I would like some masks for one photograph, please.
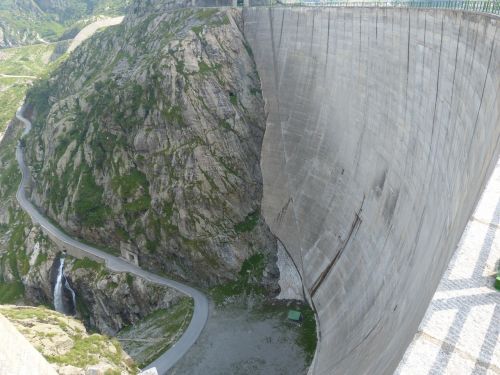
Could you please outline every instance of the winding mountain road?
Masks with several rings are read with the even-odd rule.
[[[144,270],[122,259],[80,242],[72,238],[53,225],[46,217],[42,215],[26,196],[25,190],[30,182],[30,172],[25,163],[21,143],[16,148],[16,158],[22,174],[22,179],[17,191],[16,197],[20,205],[31,217],[34,222],[39,224],[45,231],[63,242],[84,252],[102,259],[109,270],[120,272],[128,272],[157,284],[175,289],[193,298],[194,302],[194,310],[192,319],[187,329],[177,342],[157,359],[145,368],[147,369],[155,367],[159,374],[165,374],[191,347],[195,343],[204,327],[208,318],[208,301],[206,296],[198,290],[173,280],[165,278]],[[16,116],[25,126],[24,135],[28,134],[31,129],[31,122],[22,115],[23,109],[22,107],[17,111]]]
[[[27,75],[14,75],[4,74],[0,73],[0,78],[23,78],[32,79],[36,79],[39,77]]]

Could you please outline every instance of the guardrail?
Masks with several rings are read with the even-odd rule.
[[[339,1],[332,0],[304,1],[278,1],[273,4],[284,6],[328,7],[391,7],[414,8],[430,8],[441,9],[462,10],[500,15],[500,0],[475,1],[461,0],[457,0],[449,1],[445,0],[425,1],[418,1],[414,0],[404,1]]]
[[[373,0],[366,1],[358,0],[357,1],[339,0],[166,0],[156,3],[152,0],[151,7],[144,9],[131,7],[131,13],[140,15],[141,13],[159,11],[163,12],[165,11],[186,8],[238,7],[331,7],[369,7],[392,8],[407,8],[460,10],[484,13],[496,15],[500,15],[500,0],[429,0],[425,1],[413,0],[383,0],[379,1]],[[139,5],[140,1],[133,3]]]

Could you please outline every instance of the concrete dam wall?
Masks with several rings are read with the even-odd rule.
[[[306,294],[317,312],[319,339],[317,351],[311,370],[311,374],[392,374],[417,328],[498,156],[500,129],[500,37],[498,17],[458,11],[391,8],[244,8],[244,32],[254,54],[261,80],[268,118],[261,160],[264,183],[263,214],[270,227],[285,245],[301,274]]]

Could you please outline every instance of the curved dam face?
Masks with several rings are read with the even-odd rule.
[[[268,117],[261,161],[264,181],[263,213],[272,230],[285,245],[301,274],[306,294],[316,310],[319,328],[318,348],[311,370],[311,374],[392,374],[417,328],[498,156],[500,128],[500,59],[498,17],[458,11],[367,8],[244,8],[245,35],[252,49],[261,79]]]

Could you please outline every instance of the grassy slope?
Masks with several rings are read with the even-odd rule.
[[[13,0],[2,0],[0,3],[0,19],[11,28],[22,32],[23,31],[29,30],[38,34],[46,41],[55,41],[64,36],[65,32],[73,28],[82,28],[92,16],[101,15],[111,16],[123,14],[126,7],[130,2],[130,0],[67,0],[57,9],[46,9],[46,11],[36,6],[23,8]]]
[[[50,57],[54,51],[56,45],[34,45],[29,46],[14,48],[0,50],[0,133],[4,130],[9,121],[13,118],[16,110],[22,102],[27,90],[34,79],[28,77],[33,77],[42,78],[60,62],[59,59],[53,62],[49,62]],[[2,74],[16,76],[26,76],[26,78],[20,78],[2,77]]]
[[[0,304],[13,303],[23,297],[24,289],[20,279],[27,271],[27,259],[24,247],[24,242],[26,238],[26,229],[30,224],[29,218],[23,212],[12,205],[15,200],[15,193],[21,177],[15,158],[15,147],[22,132],[22,128],[17,128],[13,135],[4,141],[0,149],[0,210],[9,211],[8,225],[4,223],[0,229],[0,240],[3,236],[6,241],[0,241],[0,289]],[[43,77],[60,63],[60,59],[49,64],[49,59],[54,50],[55,45],[35,45],[30,46],[0,50],[0,74],[22,76]],[[4,131],[8,123],[14,116],[17,109],[22,102],[27,90],[35,79],[31,78],[13,78],[0,76],[0,132]],[[3,278],[2,268],[7,264],[13,273],[16,280],[12,282],[6,282]],[[9,232],[8,238],[5,238],[6,233]]]
[[[98,334],[88,334],[82,324],[73,318],[69,317],[43,307],[27,307],[1,306],[0,312],[17,327],[20,332],[33,344],[38,346],[38,350],[43,354],[50,363],[69,365],[82,368],[104,362],[110,364],[113,368],[111,373],[138,373],[136,364],[128,363],[119,342],[106,336]],[[69,338],[73,344],[65,353],[55,354],[51,348],[59,346],[58,338]],[[39,344],[45,339],[43,347]],[[39,329],[33,329],[34,325]]]
[[[193,300],[185,296],[176,304],[168,309],[161,309],[156,311],[133,326],[128,327],[119,332],[117,337],[124,348],[140,366],[144,366],[152,362],[168,349],[179,339],[190,323],[193,311]]]

